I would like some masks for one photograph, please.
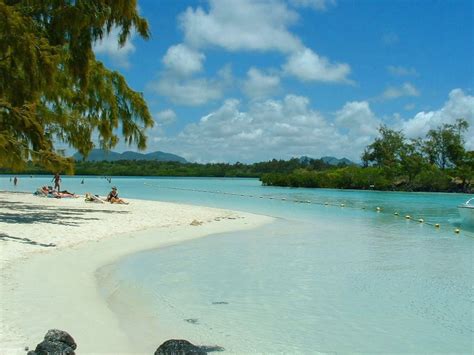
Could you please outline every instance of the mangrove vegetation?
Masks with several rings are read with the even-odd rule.
[[[371,144],[367,146],[362,155],[362,166],[349,166],[332,169],[315,169],[310,166],[296,169],[290,173],[278,172],[273,172],[261,175],[261,180],[264,185],[275,186],[306,187],[353,189],[397,190],[402,191],[434,191],[471,192],[474,179],[474,151],[466,151],[464,135],[468,128],[468,122],[460,118],[453,124],[445,124],[435,129],[430,130],[424,138],[407,139],[402,131],[397,131],[384,126],[379,127],[380,135]]]

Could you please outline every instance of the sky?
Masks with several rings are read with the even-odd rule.
[[[123,47],[117,47],[117,30],[93,46],[96,56],[110,68],[122,73],[132,88],[143,93],[156,124],[148,132],[148,152],[159,150],[180,155],[194,162],[253,162],[304,156],[316,158],[324,156],[346,157],[358,163],[364,148],[374,140],[381,124],[404,132],[408,138],[416,138],[443,124],[454,123],[457,118],[465,118],[472,126],[466,136],[466,148],[474,150],[474,98],[473,94],[474,22],[474,3],[470,0],[362,0],[358,1],[330,0],[138,0],[139,13],[148,20],[152,37],[145,41],[134,33]],[[115,151],[137,150],[120,142]]]

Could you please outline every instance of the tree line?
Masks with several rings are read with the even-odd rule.
[[[424,138],[407,139],[402,132],[383,126],[379,128],[380,135],[365,149],[361,157],[362,165],[331,165],[320,159],[294,158],[287,160],[273,160],[250,164],[238,163],[210,163],[206,164],[133,160],[107,161],[76,161],[75,166],[75,173],[79,175],[120,176],[169,176],[192,177],[239,177],[260,178],[262,185],[317,188],[365,189],[409,191],[435,191],[468,192],[473,191],[474,173],[474,152],[464,149],[464,135],[468,128],[466,120],[459,120],[453,124],[445,124],[429,132]],[[26,174],[50,174],[50,170],[30,160],[22,172]],[[12,169],[0,168],[0,173],[14,173]]]
[[[465,119],[459,119],[453,124],[444,124],[435,129],[430,130],[424,138],[407,139],[402,131],[393,130],[383,125],[379,128],[379,135],[364,151],[361,157],[363,166],[350,166],[333,169],[313,169],[309,167],[299,168],[290,173],[274,172],[262,175],[260,179],[264,185],[276,186],[364,189],[411,191],[421,191],[472,192],[474,180],[474,151],[466,151],[464,136],[470,126]]]
[[[238,162],[233,164],[225,163],[210,163],[206,164],[192,163],[168,162],[141,160],[97,161],[77,161],[75,164],[75,174],[80,175],[117,176],[169,176],[192,177],[247,177],[258,178],[267,173],[278,172],[289,174],[300,168],[330,169],[332,166],[319,159],[308,161],[303,161],[297,158],[293,158],[289,160],[278,160],[274,159],[270,161],[250,164],[246,164]],[[50,171],[30,161],[22,172],[25,174],[42,174],[51,175]],[[11,169],[0,169],[0,173],[14,173]]]

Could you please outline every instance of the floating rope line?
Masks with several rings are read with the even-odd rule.
[[[293,199],[282,197],[276,197],[257,195],[235,193],[216,190],[207,190],[187,188],[171,187],[162,186],[151,184],[144,182],[144,185],[151,187],[183,191],[192,192],[216,194],[227,195],[242,197],[254,198],[272,200],[276,200],[293,203],[311,204],[312,205],[328,206],[368,211],[372,210],[372,208],[347,205],[344,203],[336,203],[325,201],[324,202],[318,201],[298,199]],[[405,220],[411,220],[416,221],[420,224],[425,224],[439,229],[442,226],[438,223],[427,221],[423,218],[409,215],[405,215]],[[378,213],[383,213],[383,209],[377,206],[374,210]],[[458,228],[454,228],[454,233],[458,234],[462,231]],[[400,217],[400,212],[395,212],[392,214],[396,217]]]

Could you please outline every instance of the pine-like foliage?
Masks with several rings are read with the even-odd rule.
[[[127,144],[135,144],[142,150],[146,145],[145,129],[153,125],[153,120],[141,93],[133,91],[118,72],[108,70],[95,56],[92,49],[93,44],[115,29],[119,30],[119,45],[123,45],[133,29],[144,38],[149,38],[148,23],[136,13],[136,0],[0,0],[0,167],[21,169],[29,159],[52,171],[72,171],[73,161],[63,156],[55,147],[58,143],[67,144],[86,156],[94,146],[93,137],[97,138],[101,148],[109,149],[117,144],[120,132]]]

